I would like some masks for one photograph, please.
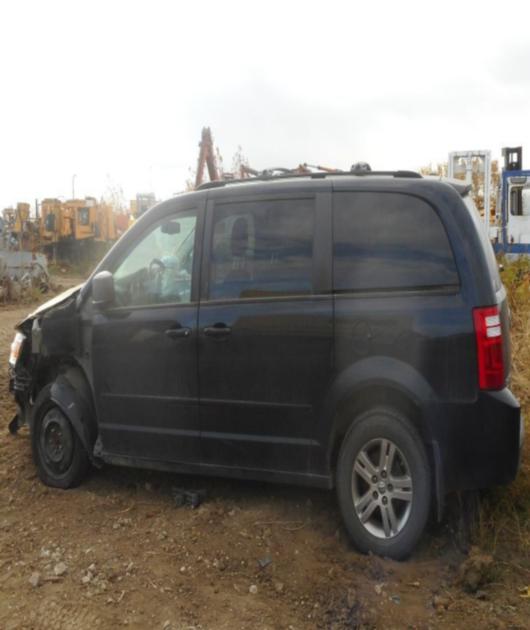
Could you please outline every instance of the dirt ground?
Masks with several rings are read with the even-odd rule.
[[[206,479],[109,467],[95,472],[79,489],[64,491],[45,488],[38,480],[31,458],[29,435],[26,429],[11,437],[6,426],[16,411],[7,389],[7,354],[15,323],[29,311],[27,307],[0,307],[0,628],[71,629],[122,627],[171,629],[302,628],[442,628],[530,628],[530,599],[522,596],[530,581],[530,558],[513,542],[502,540],[478,570],[484,581],[473,595],[459,583],[459,568],[467,556],[449,521],[430,527],[417,551],[408,562],[399,563],[359,554],[351,547],[342,528],[332,492],[219,479]],[[173,487],[204,488],[208,496],[199,508],[175,506]]]

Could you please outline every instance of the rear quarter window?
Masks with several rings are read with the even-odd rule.
[[[334,290],[338,292],[377,290],[407,290],[448,287],[456,288],[460,283],[451,247],[444,227],[437,213],[427,202],[407,194],[359,192],[355,193],[335,193],[333,211],[334,255]]]

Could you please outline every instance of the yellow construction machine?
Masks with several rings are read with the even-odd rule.
[[[70,226],[70,236],[73,240],[78,241],[95,237],[96,227],[97,203],[95,198],[90,197],[83,199],[73,199],[65,201],[63,205],[63,221],[69,222]]]
[[[59,199],[53,198],[45,198],[40,205],[40,235],[42,246],[50,245],[56,243],[63,238],[69,237],[71,233],[71,226],[69,221],[63,220],[63,208],[62,203]]]
[[[112,206],[105,203],[101,203],[96,206],[95,227],[94,237],[96,241],[108,243],[116,240],[118,235],[117,233],[116,216]]]
[[[52,198],[44,199],[41,204],[40,235],[42,245],[52,257],[74,261],[99,256],[103,253],[101,249],[117,239],[117,230],[114,210],[109,204],[99,203],[92,196],[84,199],[73,199],[62,202],[58,199]],[[93,244],[97,247],[97,251],[93,251]]]

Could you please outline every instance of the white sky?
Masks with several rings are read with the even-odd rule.
[[[209,2],[91,0],[47,1],[0,0],[0,209],[20,201],[71,195],[72,174],[76,174],[76,196],[101,196],[110,185],[122,187],[127,198],[153,189],[159,199],[183,189],[189,167],[195,168],[201,127],[210,126],[228,168],[239,144],[253,167],[292,166],[304,161],[345,168],[355,161],[366,160],[376,169],[417,168],[431,161],[445,161],[450,150],[491,149],[497,157],[502,146],[524,145],[530,167],[530,3],[397,1],[239,2],[228,0]]]

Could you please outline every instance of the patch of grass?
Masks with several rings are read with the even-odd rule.
[[[503,261],[504,268],[502,279],[507,290],[511,313],[511,329],[512,361],[511,388],[521,403],[523,416],[526,423],[526,438],[523,450],[521,467],[517,479],[507,487],[495,488],[485,493],[482,500],[478,526],[477,536],[481,546],[495,549],[498,545],[514,547],[516,551],[530,553],[530,386],[530,257],[523,257],[513,262]]]

